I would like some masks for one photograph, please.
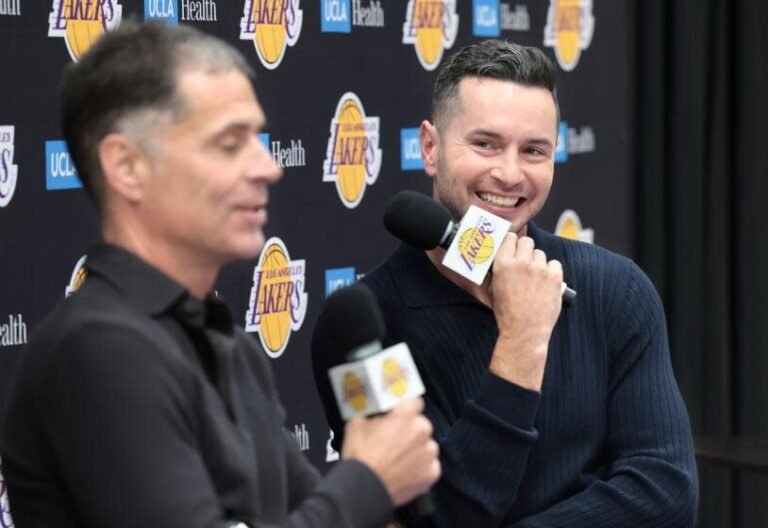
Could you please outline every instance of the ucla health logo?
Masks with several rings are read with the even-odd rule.
[[[0,207],[4,207],[8,205],[13,197],[17,183],[18,173],[18,166],[14,164],[15,136],[15,130],[14,126],[0,126]]]
[[[459,18],[456,12],[456,0],[409,0],[406,10],[406,18],[403,28],[403,44],[410,44],[414,45],[418,59],[422,66],[429,71],[436,69],[443,55],[444,49],[450,49],[454,44],[458,29]]]
[[[350,285],[356,281],[356,273],[354,267],[346,267],[342,268],[333,268],[325,270],[325,296],[326,298],[337,290]]]
[[[295,167],[300,166],[302,167],[306,165],[306,152],[301,139],[279,140],[272,140],[269,133],[260,133],[258,136],[264,146],[271,154],[276,164],[283,168]]]
[[[291,260],[285,245],[281,239],[274,237],[267,241],[254,270],[253,281],[245,324],[245,329],[250,332],[258,332],[260,340],[267,354],[274,359],[281,356],[287,345],[291,331],[298,331],[303,324],[307,305],[307,294],[304,290],[305,280],[305,260]]]
[[[566,122],[562,121],[559,124],[557,141],[554,154],[555,162],[558,163],[565,163],[568,159],[568,127]]]
[[[355,208],[362,200],[366,186],[371,185],[378,179],[382,156],[379,146],[379,117],[366,117],[361,101],[353,92],[346,92],[340,99],[337,105],[335,115],[331,123],[326,158],[323,164],[323,182],[335,182],[339,197],[347,208]]]
[[[400,135],[401,139],[401,170],[419,170],[424,168],[419,139],[419,128],[403,128]]]
[[[473,0],[473,35],[484,37],[496,37],[500,36],[501,30],[499,18],[500,10],[500,4],[499,0]]]
[[[557,144],[555,150],[555,163],[562,163],[568,161],[570,155],[577,154],[590,153],[596,151],[596,143],[595,132],[591,126],[583,126],[580,128],[570,128],[567,123],[561,121],[559,127]]]
[[[178,25],[179,21],[184,21],[207,22],[217,21],[217,7],[214,0],[144,0],[144,6],[145,20],[155,20],[164,22],[173,25]],[[181,9],[179,11],[179,1]]]
[[[75,166],[67,149],[66,142],[62,140],[45,141],[46,161],[46,190],[60,190],[81,188],[82,184]]]
[[[122,8],[118,0],[53,0],[52,9],[49,18],[49,27],[48,36],[64,38],[70,55],[73,61],[77,61],[104,32],[117,28],[121,20]]]
[[[259,60],[266,68],[271,70],[277,68],[282,61],[287,46],[294,46],[298,40],[302,28],[303,12],[299,7],[300,0],[246,0],[240,26],[240,40],[253,40]]]
[[[572,71],[577,65],[582,51],[587,49],[591,43],[594,27],[593,5],[592,0],[550,0],[546,25],[544,31],[544,45],[554,47],[556,58],[563,70]]]
[[[350,33],[352,26],[375,27],[384,27],[384,11],[379,0],[368,0],[366,5],[360,0],[340,0],[321,0],[321,32]]]
[[[581,220],[575,211],[567,209],[560,216],[556,225],[555,234],[561,237],[590,243],[594,243],[594,230],[590,228],[583,228]]]

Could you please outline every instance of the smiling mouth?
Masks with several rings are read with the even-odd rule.
[[[525,198],[519,197],[505,197],[494,194],[477,192],[476,195],[481,201],[490,205],[501,207],[513,208],[521,204],[525,201]]]

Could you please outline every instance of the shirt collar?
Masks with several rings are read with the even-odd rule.
[[[465,304],[481,304],[474,297],[442,275],[424,251],[413,246],[403,243],[395,252],[389,261],[391,271],[400,294],[406,305],[410,307],[420,307]],[[551,245],[546,242],[546,233],[530,222],[528,228],[528,236],[534,239],[537,247],[541,247],[549,255],[548,250]]]
[[[98,243],[88,250],[85,266],[89,275],[99,276],[122,294],[126,301],[144,313],[154,316],[171,311],[175,317],[192,326],[213,328],[228,334],[232,333],[233,325],[231,314],[216,292],[211,293],[203,300],[194,297],[181,285],[134,254],[122,248],[104,243]]]

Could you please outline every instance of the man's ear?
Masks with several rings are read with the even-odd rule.
[[[434,177],[437,172],[437,161],[439,153],[439,138],[437,129],[429,120],[424,120],[420,126],[419,137],[421,152],[425,171],[430,177]]]
[[[110,133],[100,140],[98,150],[99,158],[104,177],[105,191],[114,193],[133,203],[140,202],[144,195],[146,183],[151,175],[151,168],[149,160],[143,149],[136,143],[124,135],[116,133]]]

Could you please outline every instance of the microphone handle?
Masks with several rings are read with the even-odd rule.
[[[409,504],[409,509],[416,517],[415,523],[409,524],[409,526],[415,526],[415,528],[435,528],[433,517],[435,510],[434,502],[430,492],[426,492],[413,499]]]

